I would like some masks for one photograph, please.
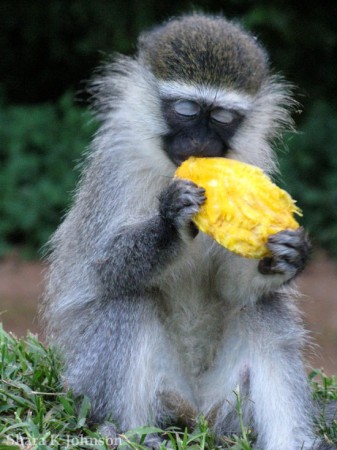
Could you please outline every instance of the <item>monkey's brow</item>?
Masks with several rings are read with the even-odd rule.
[[[215,103],[216,105],[231,109],[235,109],[244,112],[250,111],[255,98],[249,94],[230,89],[221,89],[216,87],[201,85],[194,85],[171,81],[160,81],[159,86],[159,91],[162,96],[168,99],[173,98],[182,98],[194,100],[205,101],[209,104]]]

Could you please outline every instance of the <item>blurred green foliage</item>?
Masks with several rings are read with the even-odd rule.
[[[66,211],[78,176],[78,170],[74,169],[97,126],[87,111],[74,105],[71,94],[66,94],[55,105],[49,104],[37,106],[20,106],[0,107],[0,184],[1,188],[0,203],[0,255],[7,253],[14,246],[19,246],[28,256],[33,255],[45,244]]]
[[[260,38],[270,54],[272,70],[281,73],[296,86],[295,97],[303,106],[304,114],[294,117],[301,132],[286,139],[290,151],[281,155],[281,167],[287,187],[304,211],[303,223],[308,227],[316,241],[337,257],[336,235],[337,187],[337,87],[335,63],[337,59],[337,3],[327,1],[322,4],[316,1],[296,2],[292,0],[200,0],[182,2],[178,0],[95,0],[55,0],[48,2],[41,0],[0,0],[0,189],[0,255],[7,253],[15,246],[33,254],[46,242],[66,211],[79,174],[75,167],[96,127],[88,113],[72,100],[73,96],[64,92],[76,92],[76,98],[86,102],[84,87],[96,67],[113,52],[133,53],[139,32],[178,14],[194,10],[221,14],[237,19]]]
[[[326,248],[333,256],[337,257],[337,132],[337,107],[322,101],[317,101],[313,105],[308,114],[298,133],[292,136],[288,143],[289,151],[281,155],[281,171],[285,186],[297,200],[299,205],[303,211],[303,225],[308,229],[315,242]]]
[[[299,86],[309,101],[318,95],[337,102],[335,63],[337,56],[337,30],[336,25],[337,3],[327,0],[323,4],[314,0],[303,2],[288,0],[189,0],[142,0],[55,0],[51,1],[37,0],[1,0],[0,5],[0,83],[9,101],[33,103],[58,99],[66,90],[72,89],[76,91],[82,87],[81,81],[90,78],[93,70],[107,54],[114,52],[130,53],[134,51],[139,32],[178,14],[194,10],[215,13],[222,13],[228,17],[238,19],[259,37],[270,53],[272,65],[277,71],[282,71],[288,80]]]

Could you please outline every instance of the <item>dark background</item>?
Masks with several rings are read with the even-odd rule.
[[[88,111],[88,96],[85,92],[87,82],[92,76],[96,67],[116,52],[130,54],[134,52],[139,32],[178,14],[194,10],[225,15],[240,21],[260,39],[268,50],[274,72],[282,74],[294,87],[294,95],[299,104],[293,116],[299,133],[287,133],[278,146],[282,174],[277,179],[297,200],[304,213],[302,222],[309,231],[316,246],[316,253],[310,266],[300,279],[300,287],[306,295],[304,305],[309,318],[310,327],[323,348],[323,359],[330,372],[337,372],[337,287],[336,266],[332,259],[337,257],[337,20],[337,6],[336,1],[252,0],[204,1],[184,2],[180,0],[94,0],[0,0],[0,312],[6,328],[24,334],[27,328],[39,332],[36,318],[36,304],[42,289],[41,263],[38,259],[43,252],[43,247],[68,208],[79,173],[78,163],[98,125]],[[322,359],[315,359],[313,365],[321,365]]]
[[[336,71],[337,49],[337,2],[297,1],[290,0],[258,1],[241,0],[184,2],[180,1],[66,0],[0,0],[0,184],[2,191],[0,198],[0,256],[17,249],[22,255],[35,256],[57,225],[67,207],[79,173],[74,169],[96,127],[85,108],[88,97],[85,92],[86,83],[92,76],[95,68],[115,52],[130,54],[134,51],[139,32],[175,15],[192,10],[223,14],[240,21],[260,38],[269,52],[274,72],[279,72],[294,85],[295,97],[301,103],[293,115],[301,134],[288,134],[279,146],[283,177],[279,179],[297,200],[304,212],[303,224],[310,230],[315,242],[323,246],[333,255],[337,256],[337,94]]]
[[[2,189],[0,200],[0,256],[17,249],[24,255],[32,256],[39,251],[57,225],[68,205],[78,174],[73,170],[96,127],[84,109],[88,97],[85,93],[86,83],[97,66],[114,52],[131,53],[135,50],[136,38],[140,31],[180,13],[194,10],[215,13],[223,13],[228,17],[238,19],[259,37],[269,51],[274,71],[282,73],[295,87],[295,96],[301,105],[293,116],[303,135],[287,135],[280,149],[289,148],[287,156],[281,153],[281,161],[286,185],[304,211],[304,223],[311,232],[315,240],[333,255],[337,255],[337,172],[337,85],[336,81],[337,33],[337,6],[334,2],[321,4],[316,1],[297,2],[291,1],[197,1],[193,3],[177,1],[112,1],[36,0],[24,1],[0,0],[0,185]]]

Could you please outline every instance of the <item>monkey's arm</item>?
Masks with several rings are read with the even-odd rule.
[[[250,303],[254,303],[264,295],[276,290],[285,285],[299,274],[304,268],[310,254],[310,241],[302,227],[297,230],[286,230],[271,236],[268,242],[268,247],[271,252],[272,256],[261,260],[248,259],[232,254],[228,256],[229,261],[221,271],[220,285],[219,289],[224,293],[225,297],[240,305]]]
[[[94,264],[101,281],[107,290],[112,293],[131,292],[140,293],[150,285],[151,280],[179,256],[184,239],[193,239],[195,232],[190,220],[205,200],[204,190],[197,187],[194,183],[184,180],[175,180],[159,195],[159,205],[158,214],[135,224],[128,225],[117,231],[110,239],[99,257],[95,259]]]

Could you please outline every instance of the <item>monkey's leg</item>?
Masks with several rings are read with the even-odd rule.
[[[305,337],[291,304],[287,304],[287,298],[277,297],[274,293],[274,298],[264,299],[254,307],[248,307],[231,317],[231,322],[225,331],[223,345],[213,370],[204,379],[203,409],[213,421],[213,425],[217,434],[236,433],[240,431],[238,416],[236,411],[237,399],[234,393],[238,385],[240,389],[244,425],[253,426],[258,436],[257,449],[272,450],[293,450],[319,448],[319,443],[312,430],[313,407],[311,401],[307,378],[301,356],[301,348]]]
[[[163,426],[168,421],[181,419],[184,414],[188,417],[193,409],[194,400],[191,392],[185,381],[178,364],[178,357],[167,340],[160,321],[157,316],[156,305],[151,298],[134,296],[115,299],[107,298],[99,303],[93,303],[89,311],[87,306],[83,311],[78,310],[74,316],[73,339],[69,346],[66,363],[65,382],[75,395],[87,395],[91,402],[91,417],[94,422],[101,423],[110,418],[120,433],[144,425]],[[174,407],[175,402],[178,406]]]
[[[285,300],[281,297],[276,298],[261,305],[261,330],[255,344],[251,348],[251,359],[253,363],[250,373],[250,398],[253,403],[253,421],[258,434],[258,444],[266,450],[285,450],[312,449],[318,447],[318,441],[313,432],[313,420],[314,410],[310,394],[309,385],[302,358],[302,348],[304,332],[297,322],[297,318],[292,317],[291,311],[286,310],[286,303],[281,303]]]

